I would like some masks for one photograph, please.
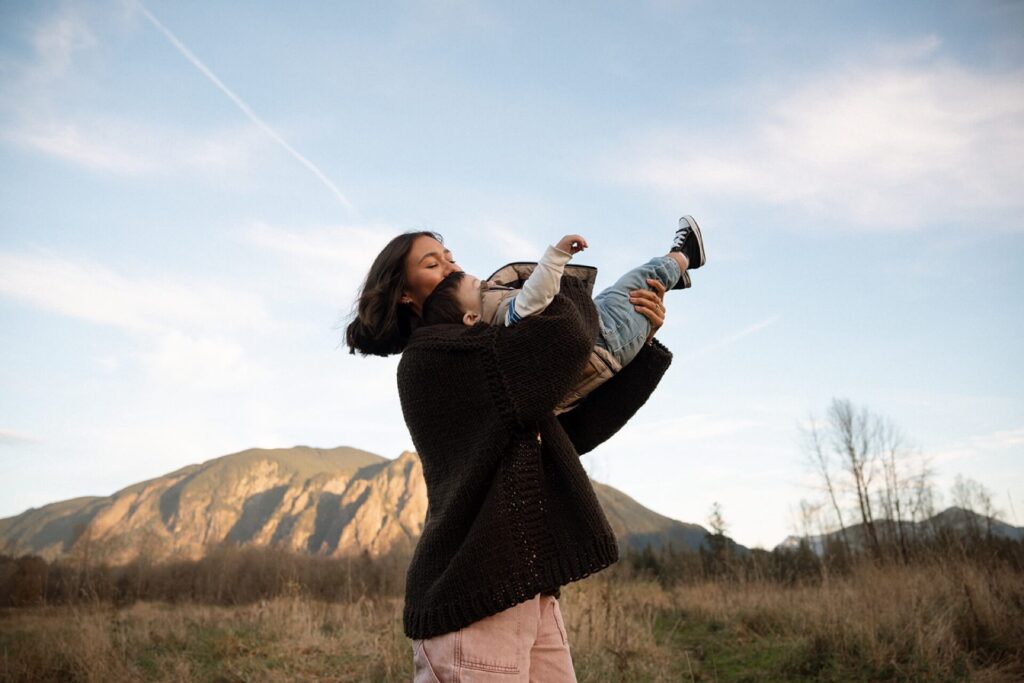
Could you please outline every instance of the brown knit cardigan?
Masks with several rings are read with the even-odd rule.
[[[618,559],[617,543],[578,458],[617,432],[645,402],[670,364],[671,353],[658,342],[644,348],[628,366],[599,388],[574,410],[556,417],[551,412],[575,382],[593,348],[598,329],[597,314],[587,288],[577,279],[567,275],[549,309],[512,327],[439,325],[415,329],[398,365],[398,386],[404,418],[422,463],[428,495],[428,509],[424,528],[408,569],[403,622],[407,638],[427,638],[450,632],[606,567]]]

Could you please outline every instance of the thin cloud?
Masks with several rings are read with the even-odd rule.
[[[158,177],[179,176],[214,178],[222,188],[226,182],[244,180],[256,165],[257,157],[268,144],[265,133],[247,121],[243,124],[218,128],[205,132],[195,132],[168,125],[129,120],[115,113],[77,112],[68,107],[70,94],[88,88],[92,82],[91,59],[101,42],[88,19],[89,7],[67,5],[34,28],[30,38],[32,57],[23,63],[12,62],[2,71],[3,85],[9,95],[1,106],[13,115],[0,132],[2,141],[95,171],[131,177],[154,176]],[[101,10],[109,23],[109,6]]]
[[[711,343],[701,347],[690,353],[681,357],[685,359],[691,359],[717,350],[735,343],[743,338],[767,328],[776,323],[782,316],[776,315],[746,327]]]
[[[335,226],[319,226],[303,229],[294,229],[262,223],[257,223],[243,232],[243,240],[263,249],[306,263],[318,262],[336,266],[355,266],[368,268],[372,259],[387,242],[401,231],[388,225],[366,226],[339,225]]]
[[[690,414],[684,416],[645,421],[628,425],[617,436],[611,452],[624,454],[631,453],[662,453],[668,444],[675,448],[685,444],[699,446],[700,452],[705,453],[724,444],[738,443],[739,435],[755,430],[763,430],[767,423],[762,420],[743,417],[703,414]],[[614,456],[610,461],[604,461],[603,469],[616,469]],[[612,473],[605,471],[603,476],[610,477]]]
[[[1024,448],[1024,427],[1005,430],[998,430],[988,434],[976,435],[965,440],[934,451],[930,455],[935,462],[947,462],[974,458],[994,453],[1007,452]]]
[[[545,248],[515,231],[504,226],[491,224],[484,226],[480,233],[486,236],[493,243],[494,253],[499,256],[499,260],[506,261],[534,261],[539,260]]]
[[[315,295],[317,300],[322,300],[326,294],[346,303],[351,300],[374,259],[384,245],[402,230],[389,225],[335,225],[294,228],[257,223],[239,232],[241,241],[271,255],[277,265],[287,271],[275,280]]]
[[[199,390],[235,387],[266,377],[269,373],[247,361],[244,347],[236,341],[220,336],[195,336],[176,331],[167,331],[154,336],[135,356],[151,377],[167,384],[178,384]]]
[[[0,446],[11,446],[39,444],[42,440],[36,437],[19,432],[8,430],[0,429]]]
[[[185,172],[192,174],[218,174],[236,177],[245,169],[263,144],[261,135],[252,127],[221,131],[211,135],[199,136],[113,119],[102,119],[85,122],[54,121],[28,124],[3,133],[8,141],[93,170],[129,176],[157,175],[162,176]]]
[[[702,414],[694,414],[645,424],[643,431],[654,440],[662,443],[715,439],[738,434],[760,426],[761,421],[742,418],[717,416]]]
[[[979,447],[986,449],[1006,449],[1024,446],[1024,428],[1016,428],[1018,429],[1003,430],[997,431],[990,434],[978,437],[975,440]]]
[[[74,259],[47,253],[0,252],[0,294],[55,313],[135,332],[159,332],[177,329],[265,329],[271,318],[259,299],[247,293],[235,291],[214,283],[181,283],[159,277],[130,277],[114,271],[99,263],[85,259]]]
[[[127,334],[131,345],[126,357],[135,361],[150,377],[163,383],[185,385],[195,389],[238,387],[266,376],[266,371],[248,359],[246,341],[255,330],[264,335],[279,328],[259,299],[248,292],[238,292],[216,283],[175,282],[163,277],[135,277],[116,272],[96,262],[42,253],[0,252],[0,294],[46,311],[118,329]],[[118,359],[106,356],[100,362],[108,371],[118,369]]]
[[[38,84],[48,83],[65,75],[77,53],[94,48],[98,42],[95,36],[86,23],[82,21],[76,8],[67,6],[36,29],[32,36],[31,41],[36,55],[40,58],[25,75]]]
[[[165,26],[146,8],[140,0],[131,0],[145,17],[185,58],[223,93],[254,123],[315,176],[321,183],[325,185],[342,205],[350,211],[354,211],[353,205],[334,183],[326,175],[319,167],[294,148],[278,133],[252,110],[250,106],[229,88]]]
[[[673,195],[713,197],[794,208],[833,225],[837,223],[869,230],[913,229],[933,221],[972,220],[980,225],[978,211],[1007,216],[1024,209],[1024,142],[1024,72],[987,73],[951,64],[905,66],[896,64],[877,67],[857,65],[818,75],[792,90],[750,107],[757,118],[725,128],[697,131],[663,130],[639,144],[635,160],[616,174],[622,182],[644,184]],[[912,58],[932,53],[937,47],[933,40],[907,49]],[[1004,221],[987,221],[992,226],[1023,228],[1023,223],[1007,226]]]

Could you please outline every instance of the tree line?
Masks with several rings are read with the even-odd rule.
[[[119,566],[91,563],[82,554],[48,562],[41,557],[0,555],[0,606],[56,605],[100,602],[124,605],[140,601],[187,602],[221,605],[242,605],[284,595],[301,595],[332,602],[353,602],[359,599],[401,595],[404,590],[405,573],[409,560],[408,553],[398,552],[374,558],[367,553],[351,557],[333,558],[305,555],[275,548],[246,547],[225,543],[211,547],[201,559],[154,563],[141,559]]]

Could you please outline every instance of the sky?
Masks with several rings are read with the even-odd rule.
[[[217,3],[157,1],[0,3],[0,518],[66,498],[100,494],[249,447],[354,446],[392,458],[413,447],[397,399],[394,359],[352,357],[342,345],[342,330],[371,259],[392,236],[407,230],[436,229],[466,271],[485,277],[509,260],[533,260],[566,233],[582,233],[591,247],[574,260],[599,267],[598,288],[669,247],[680,214],[693,214],[701,225],[708,257],[689,290],[667,294],[668,319],[658,335],[675,357],[652,399],[619,434],[583,459],[588,472],[662,515],[703,524],[716,500],[737,542],[770,548],[795,530],[798,501],[820,497],[807,467],[800,429],[844,397],[898,424],[915,458],[928,458],[943,492],[959,473],[988,487],[1005,520],[1024,526],[1024,5],[1013,2],[560,2]]]

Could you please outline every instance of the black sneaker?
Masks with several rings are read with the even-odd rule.
[[[691,287],[691,280],[688,271],[682,271],[681,276],[677,282],[671,289],[675,290],[678,289],[686,289]]]
[[[670,251],[681,252],[688,258],[688,271],[699,268],[705,264],[705,254],[700,229],[695,219],[688,214],[679,219],[679,225]]]

